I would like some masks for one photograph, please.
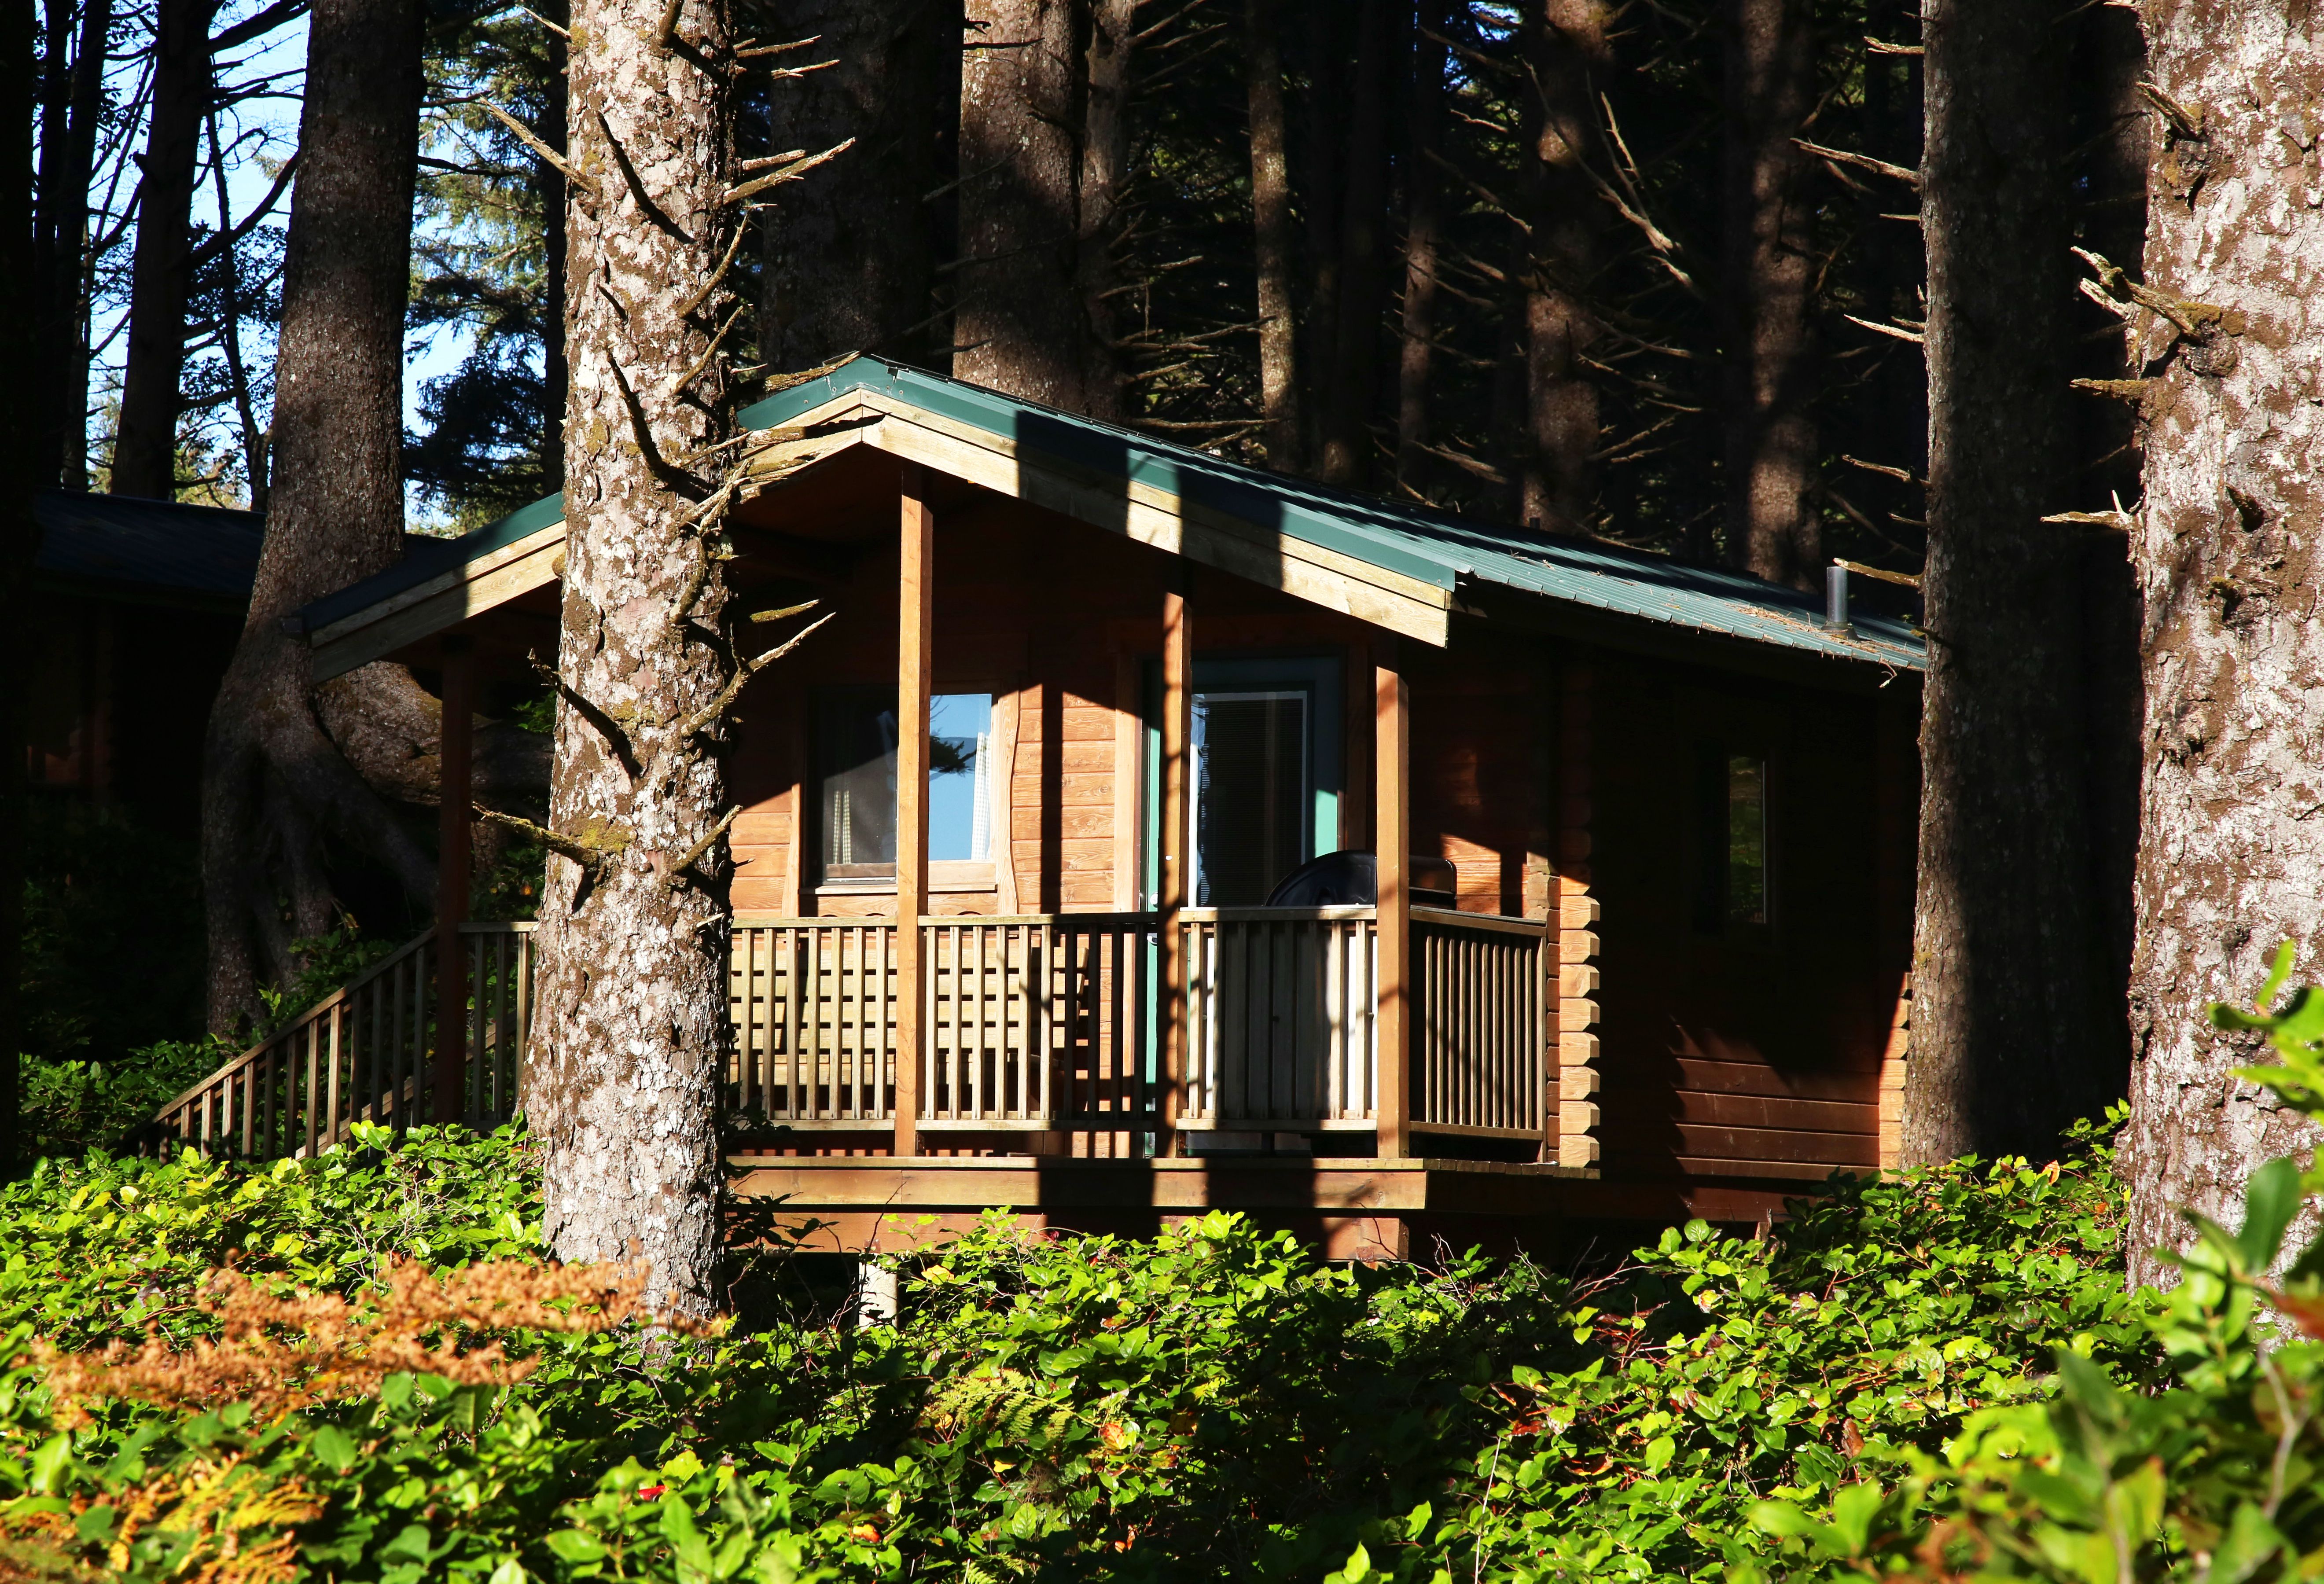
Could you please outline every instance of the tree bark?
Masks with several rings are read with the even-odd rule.
[[[1810,498],[1816,476],[1817,438],[1810,407],[1816,372],[1812,339],[1813,217],[1807,157],[1795,144],[1813,107],[1815,54],[1807,0],[1728,0],[1725,79],[1727,135],[1723,147],[1723,305],[1728,347],[1725,446],[1729,556],[1734,564],[1766,580],[1802,588],[1820,587],[1822,552],[1820,518]]]
[[[131,305],[119,418],[108,487],[113,493],[166,500],[174,498],[177,439],[189,274],[191,209],[202,128],[213,92],[210,28],[217,0],[160,0],[155,49],[154,87],[132,269]]]
[[[1281,472],[1299,472],[1302,459],[1297,359],[1297,327],[1292,281],[1296,264],[1283,72],[1276,0],[1246,0],[1246,55],[1256,264],[1259,367],[1268,466]]]
[[[77,47],[74,42],[74,9],[68,0],[50,0],[47,49],[51,57],[43,89],[42,143],[32,250],[38,368],[49,386],[41,393],[42,431],[35,463],[42,481],[72,491],[87,491],[85,416],[88,354],[83,330],[82,281],[86,264],[88,196],[102,99],[104,65],[113,14],[111,0],[87,0],[79,13]]]
[[[1339,244],[1342,255],[1334,334],[1333,379],[1324,394],[1325,432],[1317,472],[1325,482],[1358,485],[1370,477],[1373,447],[1368,425],[1375,395],[1386,272],[1384,238],[1389,172],[1388,114],[1398,32],[1386,0],[1362,0],[1354,23],[1357,44]]]
[[[1088,0],[1085,97],[1077,195],[1076,290],[1083,314],[1083,385],[1087,415],[1119,422],[1126,412],[1126,389],[1120,358],[1113,347],[1118,318],[1111,292],[1120,280],[1114,251],[1119,239],[1121,206],[1127,190],[1130,149],[1130,69],[1138,0]]]
[[[568,376],[566,327],[569,276],[565,209],[568,196],[563,173],[547,160],[535,161],[534,184],[544,223],[541,331],[543,360],[541,458],[543,476],[561,481],[564,476],[564,430]],[[565,149],[568,97],[564,44],[552,33],[545,41],[551,67],[543,78],[545,90],[541,123],[534,132],[561,156]],[[567,9],[562,0],[546,0],[541,12],[562,25]]]
[[[1593,455],[1599,444],[1599,394],[1584,359],[1601,333],[1589,296],[1604,250],[1602,205],[1583,168],[1595,137],[1597,109],[1593,78],[1607,69],[1611,6],[1604,0],[1544,0],[1542,12],[1526,16],[1524,48],[1533,81],[1526,103],[1534,227],[1525,301],[1526,427],[1519,460],[1519,516],[1531,528],[1565,533],[1591,532],[1596,516]]]
[[[2235,1225],[2251,1169],[2315,1142],[2315,1131],[2231,1071],[2268,1058],[2264,1045],[2207,1027],[2207,1002],[2250,1002],[2281,940],[2301,944],[2294,982],[2316,983],[2324,930],[2324,861],[2311,815],[2324,802],[2313,682],[2324,648],[2314,613],[2319,574],[2319,491],[2313,459],[2324,439],[2324,410],[2316,406],[2316,350],[2324,329],[2324,210],[2319,210],[2318,105],[2324,100],[2324,20],[2309,8],[2198,1],[2147,10],[2148,79],[2176,112],[2155,122],[2144,276],[2193,330],[2190,334],[2144,309],[2132,321],[2134,374],[2146,377],[2144,499],[2133,528],[2134,559],[2144,598],[2144,785],[2132,989],[2132,1117],[2126,1137],[2133,1280],[2175,1279],[2147,1250],[2188,1242],[2182,1206]]]
[[[799,371],[860,350],[919,362],[927,357],[936,244],[930,193],[941,184],[936,161],[940,72],[954,67],[952,41],[921,0],[812,0],[783,8],[785,37],[818,36],[813,58],[838,63],[779,88],[772,106],[771,150],[816,152],[855,139],[848,156],[774,192],[764,232],[761,354],[776,369]]]
[[[955,378],[1071,411],[1089,410],[1084,317],[1076,289],[1079,156],[1073,130],[1082,125],[1083,110],[1074,0],[971,0],[966,12],[972,29],[962,79],[960,234],[953,372]]]
[[[1415,44],[1406,176],[1407,205],[1398,389],[1397,483],[1412,494],[1424,497],[1429,472],[1430,390],[1433,372],[1438,259],[1443,175],[1431,156],[1440,154],[1445,108],[1447,49],[1429,34],[1444,34],[1446,25],[1441,4],[1425,0],[1419,9]]]
[[[434,862],[338,750],[315,713],[309,651],[280,622],[304,603],[392,565],[401,555],[401,355],[421,78],[420,0],[320,0],[309,15],[308,82],[286,249],[272,443],[273,484],[246,625],[213,708],[205,747],[202,861],[210,958],[211,1026],[226,1033],[255,1006],[261,959],[278,979],[289,970],[293,939],[324,934],[338,916],[321,856],[327,832],[375,856],[415,898],[433,894]]]
[[[2048,1155],[2061,1128],[2119,1093],[2124,1053],[2107,1038],[2102,962],[2086,834],[2080,562],[2076,530],[2040,520],[2060,504],[2068,422],[2065,380],[2071,301],[2064,70],[2073,0],[1934,0],[1925,15],[1926,124],[1921,194],[1928,253],[1929,548],[1923,584],[1930,652],[1921,738],[1923,770],[1914,980],[1913,1048],[1904,1101],[1903,1146],[1908,1162],[1932,1162],[1969,1152]]]
[[[39,348],[35,314],[0,316],[0,368],[16,372],[0,385],[0,1174],[13,1175],[24,1156],[19,1052],[23,1048],[21,982],[26,800],[24,703],[29,691],[28,582],[39,539],[32,507],[48,456],[41,438],[51,427],[44,401],[54,388],[30,377]],[[30,280],[35,272],[32,135],[34,108],[33,11],[20,4],[0,28],[0,280]]]
[[[724,195],[736,170],[728,65],[733,59],[725,0],[687,0],[664,44],[661,0],[580,0],[572,8],[567,151],[595,190],[576,192],[567,210],[571,274],[586,285],[569,304],[566,564],[558,671],[565,686],[594,708],[558,707],[549,825],[572,845],[551,863],[541,915],[539,1009],[522,1100],[542,1152],[548,1233],[561,1258],[632,1264],[643,1271],[650,1303],[692,1315],[711,1311],[718,1247],[716,1101],[728,1036],[725,893],[731,863],[715,839],[725,801],[721,695],[730,675],[723,573],[717,555],[719,461],[705,455],[730,434],[742,388],[717,356],[713,336],[737,309],[734,285],[717,274],[742,216]]]
[[[1342,117],[1347,70],[1342,48],[1343,0],[1309,0],[1305,60],[1304,179],[1297,183],[1303,198],[1308,285],[1306,318],[1299,372],[1305,382],[1299,404],[1303,422],[1302,450],[1311,468],[1319,465],[1326,436],[1328,409],[1335,377],[1342,256],[1341,245]]]

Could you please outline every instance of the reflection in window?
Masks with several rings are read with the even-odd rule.
[[[933,861],[990,860],[991,852],[990,744],[992,705],[990,695],[946,695],[931,700],[928,800],[929,859]]]
[[[898,723],[894,690],[863,688],[835,691],[823,695],[816,723],[816,771],[824,852],[824,875],[826,879],[893,879],[897,856],[898,781],[897,775]],[[929,857],[933,861],[990,860],[991,695],[939,695],[931,699],[928,792]]]
[[[1194,888],[1198,907],[1249,907],[1263,905],[1277,881],[1305,861],[1305,815],[1313,793],[1306,763],[1306,694],[1288,691],[1198,692],[1193,701],[1196,837]]]
[[[1730,755],[1727,760],[1726,919],[1730,924],[1765,926],[1768,921],[1767,867],[1766,765],[1762,759]]]

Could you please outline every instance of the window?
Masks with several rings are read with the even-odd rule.
[[[1730,755],[1726,761],[1727,842],[1726,846],[1726,922],[1731,925],[1765,926],[1769,922],[1766,801],[1767,776],[1765,760]]]
[[[1198,907],[1262,906],[1275,885],[1304,861],[1310,787],[1307,772],[1307,694],[1303,690],[1196,692],[1192,703],[1195,791],[1194,894]]]
[[[1772,867],[1770,860],[1770,768],[1766,759],[1706,744],[1701,752],[1699,779],[1700,843],[1697,925],[1703,933],[1715,935],[1737,929],[1766,928],[1772,922]]]
[[[898,780],[898,714],[893,689],[858,688],[835,691],[823,696],[817,716],[816,770],[825,880],[893,880],[897,858]],[[930,861],[991,861],[991,696],[984,694],[938,695],[931,699],[927,805]]]

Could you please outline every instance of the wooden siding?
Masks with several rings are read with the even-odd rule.
[[[1882,1164],[1882,1078],[1897,1019],[1897,994],[1909,939],[1909,913],[1895,907],[1895,843],[1902,838],[1884,781],[1877,702],[1634,660],[1597,666],[1589,854],[1596,897],[1602,904],[1600,1162],[1609,1178],[1821,1178],[1835,1169],[1870,1170]],[[1768,926],[1738,926],[1703,916],[1705,866],[1724,862],[1704,785],[1706,756],[1759,756],[1768,763]]]

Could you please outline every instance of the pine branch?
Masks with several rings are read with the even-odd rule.
[[[607,861],[632,845],[630,834],[607,822],[594,822],[583,838],[567,837],[531,821],[474,803],[470,806],[477,817],[509,829],[579,866],[593,881],[600,875]]]
[[[1917,191],[1922,184],[1918,171],[1867,155],[1833,149],[1798,138],[1793,138],[1794,146],[1826,161],[1856,167],[1904,182]]]
[[[687,850],[672,865],[665,879],[666,887],[674,891],[693,881],[690,877],[694,866],[728,830],[742,811],[739,804],[726,812],[709,832]]]
[[[524,145],[561,174],[568,183],[596,197],[603,197],[594,180],[579,171],[563,156],[522,124],[495,106],[482,100],[475,100],[476,105],[504,124]]]
[[[795,160],[777,169],[727,189],[717,201],[722,205],[739,202],[759,192],[787,182],[802,179],[806,172],[828,161],[853,146],[857,140],[852,137],[841,143],[816,154]]]
[[[570,685],[556,668],[540,660],[536,653],[529,651],[527,658],[531,668],[605,740],[633,782],[638,778],[641,769],[626,730],[613,717]]]
[[[738,667],[734,675],[709,704],[682,723],[673,741],[684,741],[715,724],[734,703],[749,680],[767,666],[793,651],[814,631],[835,618],[836,612],[828,613],[771,650]]]

